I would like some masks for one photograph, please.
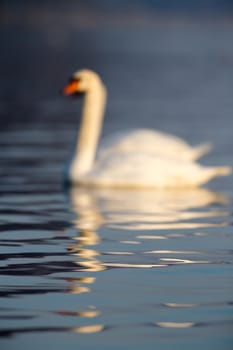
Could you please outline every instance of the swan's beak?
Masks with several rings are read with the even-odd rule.
[[[78,91],[79,84],[78,80],[72,79],[63,89],[63,94],[67,96],[70,95],[72,95],[79,92]]]

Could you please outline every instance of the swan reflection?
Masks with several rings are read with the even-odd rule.
[[[144,190],[137,191],[130,190],[92,189],[73,187],[70,191],[71,208],[74,214],[73,225],[77,231],[77,235],[73,237],[73,244],[66,250],[73,258],[73,262],[77,267],[76,272],[82,275],[69,281],[71,285],[69,289],[70,293],[77,294],[92,292],[92,286],[98,277],[96,273],[112,268],[148,269],[155,268],[165,268],[169,266],[195,264],[207,264],[212,263],[202,251],[190,249],[185,251],[180,247],[171,251],[170,246],[165,246],[170,239],[182,237],[185,231],[172,231],[179,229],[194,229],[192,234],[202,237],[199,228],[223,226],[222,217],[229,214],[223,209],[227,203],[226,199],[220,195],[205,189],[173,190],[160,191]],[[106,242],[101,240],[102,235],[100,233],[102,228],[110,230],[117,230],[115,249],[104,249]],[[93,325],[79,326],[73,329],[74,332],[83,333],[89,333],[102,332],[106,327],[100,323]],[[156,322],[155,326],[165,328],[188,328],[196,325],[192,322]],[[94,318],[98,322],[102,315],[95,306],[90,310],[90,304],[86,311],[77,311],[76,315],[87,319]],[[167,302],[166,307],[189,307],[190,303],[182,305]],[[164,249],[158,248],[156,240],[163,240]],[[146,241],[150,239],[151,249],[145,251]],[[129,249],[121,250],[122,244]],[[130,238],[125,230],[131,231]],[[168,232],[160,232],[164,229],[168,229]]]
[[[216,210],[208,208],[212,205],[226,204],[226,200],[223,196],[210,191],[206,189],[162,190],[160,191],[156,190],[127,190],[95,189],[87,189],[76,187],[71,189],[71,198],[73,211],[77,214],[74,223],[75,227],[80,230],[90,230],[88,239],[94,239],[97,243],[98,238],[93,231],[104,225],[110,228],[133,230],[144,230],[194,228],[210,227],[221,224],[213,222],[197,222],[197,219],[201,219],[221,217],[229,214],[221,208]],[[86,239],[84,232],[78,239],[82,240]]]
[[[73,187],[70,194],[72,209],[75,214],[73,224],[79,233],[74,239],[73,245],[69,248],[69,252],[74,258],[79,272],[95,272],[114,267],[137,268],[153,268],[179,264],[210,263],[210,261],[205,259],[195,260],[189,257],[200,253],[195,251],[165,250],[151,250],[138,253],[118,250],[99,253],[98,245],[102,242],[97,232],[99,228],[117,229],[122,231],[130,229],[132,240],[119,240],[119,243],[132,244],[141,244],[147,240],[167,240],[173,238],[183,237],[183,232],[172,232],[178,229],[195,229],[211,227],[219,227],[227,224],[218,219],[229,214],[223,208],[227,201],[223,196],[205,189],[173,190],[153,190],[128,190],[92,189]],[[153,257],[152,263],[145,262],[146,255]],[[166,229],[170,231],[167,233],[157,232]],[[144,231],[139,234],[133,234],[139,230]],[[128,261],[122,263],[121,256]],[[106,256],[110,256],[111,261],[107,261]],[[83,290],[78,286],[77,291]],[[105,256],[105,261],[100,260]],[[192,234],[198,234],[198,230]]]

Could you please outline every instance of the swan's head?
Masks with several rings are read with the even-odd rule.
[[[103,86],[102,82],[98,74],[93,71],[87,69],[83,69],[74,73],[73,75],[66,86],[64,87],[63,92],[66,95],[73,95],[81,93],[85,93],[89,91],[97,88],[102,85]]]

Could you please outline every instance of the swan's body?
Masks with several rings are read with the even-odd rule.
[[[136,129],[125,132],[119,132],[107,138],[100,145],[97,155],[101,157],[117,153],[140,152],[147,154],[154,154],[166,156],[183,160],[195,160],[202,156],[210,150],[211,146],[210,144],[205,144],[194,147],[192,147],[183,140],[175,136],[164,133],[160,131],[153,130],[147,129]]]
[[[140,129],[117,134],[103,142],[98,151],[96,150],[100,135],[105,106],[106,96],[106,90],[102,82],[97,74],[88,70],[83,70],[74,74],[73,79],[64,90],[65,94],[69,94],[81,92],[85,94],[82,120],[75,152],[68,170],[68,177],[71,182],[83,185],[121,187],[157,187],[161,188],[172,187],[193,187],[201,185],[208,181],[212,178],[218,176],[226,175],[230,172],[230,168],[226,167],[204,167],[196,163],[195,160],[207,152],[211,148],[208,144],[192,147],[180,138],[157,131],[152,130]]]
[[[174,188],[193,187],[201,185],[214,177],[224,175],[229,171],[224,167],[217,168],[203,167],[193,162],[170,158],[151,153],[146,153],[125,152],[113,154],[97,159],[94,166],[89,172],[80,178],[76,178],[78,183],[82,184],[99,186],[137,188],[151,187],[166,188]]]

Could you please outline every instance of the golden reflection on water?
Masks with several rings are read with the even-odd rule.
[[[73,221],[74,227],[78,230],[79,234],[74,239],[74,243],[68,250],[71,255],[77,258],[76,262],[79,271],[95,272],[104,270],[110,267],[141,268],[145,268],[164,267],[173,264],[180,264],[209,263],[209,260],[198,260],[178,258],[174,257],[174,254],[198,254],[198,252],[184,252],[164,250],[165,251],[148,251],[143,253],[148,254],[173,254],[173,257],[160,257],[160,263],[154,264],[145,264],[114,262],[103,262],[97,258],[101,255],[95,247],[100,243],[101,239],[97,232],[98,228],[105,227],[112,229],[128,230],[135,232],[139,230],[149,232],[144,234],[134,235],[135,240],[129,241],[121,241],[122,243],[133,244],[141,244],[140,240],[167,240],[173,237],[183,237],[182,233],[173,232],[173,230],[192,229],[196,229],[212,227],[219,227],[227,225],[225,222],[211,221],[211,219],[221,218],[229,214],[219,205],[224,205],[228,202],[223,196],[208,190],[200,188],[194,189],[172,190],[122,190],[100,189],[91,189],[72,187],[70,194],[72,209],[76,216]],[[106,252],[109,255],[134,255],[134,252],[120,251]],[[82,293],[88,291],[87,287],[82,288],[78,286],[72,290],[77,293]],[[165,235],[157,232],[166,229],[172,231]],[[214,204],[218,209],[216,210],[209,207]]]
[[[73,332],[78,333],[88,334],[89,333],[96,333],[100,332],[104,330],[104,325],[98,324],[94,325],[89,325],[85,326],[75,327],[71,330],[73,330]]]
[[[171,238],[183,237],[182,232],[173,232],[173,230],[196,229],[212,227],[219,227],[227,225],[227,223],[215,219],[221,218],[230,214],[223,210],[223,206],[227,204],[227,200],[223,196],[208,190],[200,188],[194,189],[172,190],[123,190],[101,189],[91,189],[76,187],[72,187],[70,194],[72,209],[75,214],[75,218],[72,223],[79,233],[74,239],[73,246],[68,248],[69,254],[74,257],[74,262],[77,266],[77,271],[88,272],[95,272],[102,271],[110,267],[141,268],[147,268],[164,267],[169,265],[202,263],[201,264],[209,263],[209,260],[194,260],[189,258],[189,255],[198,254],[198,252],[159,250],[145,251],[144,254],[162,255],[156,264],[133,263],[129,262],[125,263],[117,261],[105,262],[101,261],[101,254],[95,247],[102,242],[97,230],[102,227],[113,229],[128,230],[132,232],[136,232],[140,230],[146,232],[134,236],[133,240],[120,241],[121,243],[134,244],[142,244],[140,240],[144,241],[149,240],[167,240]],[[80,285],[80,282],[73,285],[72,290],[73,293],[83,293],[91,291],[89,287]],[[104,253],[111,256],[127,256],[134,255],[134,252],[122,251],[109,251]],[[187,258],[177,257],[173,254],[187,254]],[[166,229],[171,232],[164,234],[161,231]],[[194,232],[193,234],[199,235],[201,232]],[[215,205],[213,210],[209,205]]]
[[[226,225],[222,220],[215,220],[230,214],[223,209],[227,201],[223,196],[205,189],[199,189],[159,191],[128,191],[104,189],[89,189],[73,187],[70,193],[72,209],[75,215],[73,225],[77,230],[77,236],[73,237],[73,244],[66,250],[73,258],[73,263],[77,265],[77,273],[87,273],[89,275],[70,280],[69,292],[73,294],[79,294],[91,292],[91,287],[95,282],[97,277],[96,273],[111,268],[163,268],[171,265],[194,264],[205,264],[210,262],[204,259],[194,260],[188,257],[201,255],[201,252],[193,250],[186,251],[178,250],[152,250],[143,252],[144,256],[158,257],[154,264],[146,261],[121,262],[124,258],[138,255],[133,251],[108,251],[100,253],[98,247],[101,243],[101,235],[97,234],[101,227],[119,230],[127,230],[133,233],[133,239],[119,240],[119,243],[136,245],[143,244],[143,240],[167,240],[171,238],[183,237],[182,229],[196,229],[192,235],[205,235],[199,232],[199,228],[218,227]],[[153,325],[164,328],[188,328],[196,325],[190,322],[157,322]],[[74,327],[73,332],[84,333],[94,333],[103,331],[105,327],[101,324]],[[93,305],[93,310],[81,311],[76,313],[78,317],[93,318],[99,317],[100,313]],[[163,306],[174,308],[195,306],[190,304],[182,304],[168,303]],[[102,262],[103,253],[111,257],[119,257],[119,261]],[[166,229],[171,231],[165,234],[160,231]],[[181,232],[173,232],[173,230],[181,230]],[[138,230],[145,231],[138,234]]]
[[[162,328],[189,328],[195,326],[195,323],[191,322],[156,322],[155,325]]]
[[[223,196],[203,188],[176,190],[129,190],[93,189],[89,190],[83,188],[73,187],[70,194],[73,211],[78,215],[74,222],[75,227],[80,230],[91,230],[92,232],[86,233],[88,241],[93,235],[93,240],[99,240],[93,231],[104,225],[110,228],[133,230],[141,230],[186,229],[201,228],[225,225],[224,223],[205,222],[195,221],[199,219],[222,217],[230,214],[222,209],[216,210],[209,210],[208,206],[212,204],[226,204],[227,202]],[[77,239],[86,239],[83,232],[81,237]]]
[[[188,308],[197,307],[197,304],[182,304],[178,303],[180,304],[176,303],[167,303],[163,305],[170,308]]]
[[[96,317],[100,315],[100,312],[96,310],[89,310],[85,311],[59,311],[56,313],[62,316],[75,316],[79,317],[92,318]]]

